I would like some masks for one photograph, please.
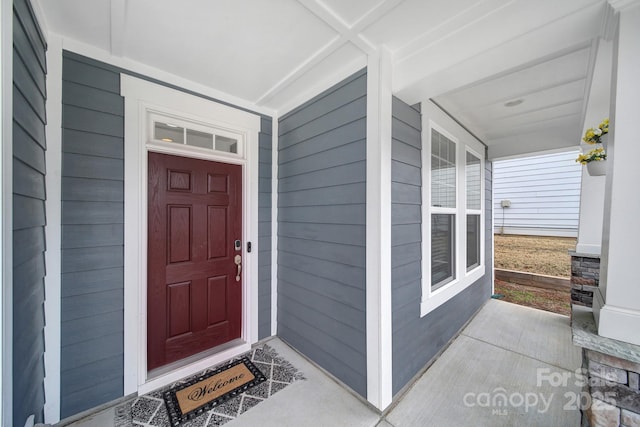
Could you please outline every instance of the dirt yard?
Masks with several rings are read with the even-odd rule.
[[[496,280],[495,283],[495,293],[505,295],[500,299],[504,301],[561,314],[569,316],[570,312],[570,296],[567,291],[553,290],[532,287]]]
[[[570,277],[570,257],[567,250],[575,248],[576,238],[503,235],[494,235],[495,249],[495,267],[503,269],[562,277]]]
[[[576,242],[574,238],[503,235],[495,235],[495,267],[497,268],[563,277],[570,277],[570,257],[567,250],[575,248]],[[568,291],[550,290],[526,286],[495,280],[495,293],[505,295],[501,300],[565,315],[570,315],[570,296]]]

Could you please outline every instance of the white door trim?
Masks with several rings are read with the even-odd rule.
[[[124,396],[133,393],[143,394],[230,358],[248,350],[258,339],[258,135],[260,129],[260,116],[127,75],[121,74],[121,93],[125,98],[125,217],[124,274]],[[147,153],[151,151],[243,165],[243,227],[244,243],[251,241],[255,249],[247,254],[247,245],[243,243],[243,265],[245,273],[243,284],[243,322],[241,342],[224,351],[151,379],[147,377],[146,351],[147,202]],[[182,145],[149,143],[147,119],[150,111],[207,123],[217,127],[231,129],[245,136],[245,146],[244,157],[235,158],[212,151],[208,153]]]

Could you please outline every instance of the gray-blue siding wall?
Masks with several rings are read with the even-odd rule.
[[[35,414],[35,422],[43,422],[44,394],[44,311],[45,241],[44,228],[46,223],[45,206],[46,193],[45,186],[46,165],[45,160],[46,141],[45,134],[46,115],[45,111],[46,97],[46,42],[40,29],[33,10],[28,0],[14,0],[13,5],[13,212],[13,419],[14,426],[23,426],[30,415]]]
[[[124,288],[123,265],[124,238],[123,233],[124,215],[124,106],[120,91],[120,73],[146,77],[66,51],[63,55],[63,90],[62,245],[61,416],[66,417],[123,396],[123,332]],[[256,246],[259,258],[259,332],[261,338],[271,335],[271,118],[263,116],[259,142],[259,241]],[[159,84],[164,84],[152,79],[146,79]],[[92,378],[101,378],[97,384]]]
[[[485,235],[486,275],[447,302],[424,317],[420,318],[421,282],[421,184],[422,167],[421,162],[421,115],[419,110],[394,97],[392,111],[392,309],[392,331],[393,394],[398,393],[447,343],[488,299],[491,291],[492,273],[491,185],[492,181],[492,166],[490,161],[485,161]]]
[[[120,74],[65,54],[63,61],[62,104],[62,251],[61,356],[61,417],[66,417],[123,396],[124,332],[123,316],[124,308],[123,280],[124,222],[124,103],[120,93]]]
[[[259,314],[258,318],[259,326],[258,331],[260,339],[271,336],[271,275],[272,253],[271,249],[272,239],[272,153],[272,118],[263,116],[261,120],[261,131],[259,135],[259,238],[258,246],[259,264],[259,291],[258,300]]]
[[[278,198],[278,335],[360,394],[366,397],[366,333],[365,298],[366,272],[365,267],[366,225],[366,97],[367,79],[366,70],[362,70],[285,115],[279,120]]]

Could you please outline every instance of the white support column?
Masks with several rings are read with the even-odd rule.
[[[384,410],[392,401],[392,359],[391,290],[391,126],[392,122],[391,57],[389,52],[382,48],[381,53],[369,54],[367,76],[367,129],[366,240],[366,315],[367,337],[367,400],[380,410]]]
[[[12,123],[13,111],[12,107],[13,75],[12,67],[13,49],[13,2],[3,1],[0,4],[0,50],[1,54],[0,69],[0,180],[0,261],[0,372],[0,425],[5,426],[13,425],[12,414],[13,410],[12,401],[13,382],[12,367],[13,363],[12,328],[13,313],[12,308],[12,245],[12,164],[13,160]]]
[[[605,177],[601,176],[590,176],[583,166],[581,185],[578,236],[576,248],[576,253],[600,256],[601,252],[604,207]],[[610,118],[611,77],[613,42],[601,39],[599,43],[585,117],[582,135],[589,128],[596,126],[605,118]]]
[[[640,200],[638,196],[640,145],[638,138],[638,118],[640,114],[640,52],[640,0],[610,0],[610,3],[619,14],[619,24],[617,42],[617,56],[614,50],[614,70],[613,75],[614,87],[612,107],[613,119],[611,123],[612,135],[610,139],[608,161],[612,162],[609,167],[606,179],[605,209],[601,266],[601,289],[594,300],[594,313],[598,322],[598,333],[602,336],[640,345],[640,280],[638,276],[638,245],[640,241]]]
[[[605,177],[601,176],[590,176],[587,171],[585,166],[582,171],[580,194],[578,237],[576,247],[576,253],[583,255],[592,255],[596,257],[601,255],[601,249],[604,207]]]

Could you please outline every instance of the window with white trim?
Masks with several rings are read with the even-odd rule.
[[[422,221],[423,275],[421,309],[421,315],[427,314],[466,288],[484,275],[484,202],[483,198],[484,184],[484,154],[483,146],[476,140],[465,134],[455,135],[429,119],[424,128],[423,167],[423,216]]]
[[[431,287],[434,291],[455,279],[455,243],[456,235],[455,231],[456,213],[456,143],[435,129],[431,129],[431,229]]]
[[[150,140],[157,144],[180,144],[200,150],[216,151],[219,154],[229,155],[234,157],[243,155],[243,144],[244,140],[243,135],[206,123],[201,123],[189,121],[181,118],[153,113],[149,115],[149,122],[151,129],[150,135]]]
[[[482,184],[480,180],[482,175],[481,166],[481,159],[467,150],[466,155],[465,171],[466,181],[466,265],[467,272],[480,265],[481,242],[480,239],[481,219],[481,188]]]

